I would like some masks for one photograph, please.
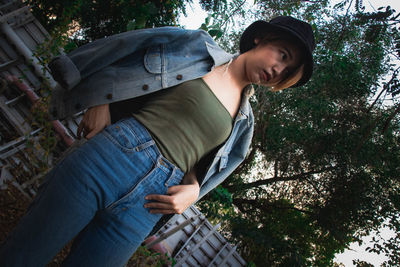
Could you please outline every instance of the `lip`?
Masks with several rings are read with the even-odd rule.
[[[261,73],[261,78],[265,83],[269,81],[270,79],[270,75],[264,70],[262,70]]]

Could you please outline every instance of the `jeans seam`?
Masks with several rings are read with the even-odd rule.
[[[132,129],[131,125],[127,125],[129,124],[124,122],[126,121],[122,119],[121,124],[124,124],[129,131],[135,138],[138,143],[141,143],[138,145],[134,147],[135,151],[141,151],[145,152],[149,159],[150,158],[152,160],[153,164],[157,164],[156,163],[151,154],[148,150],[151,146],[149,146],[141,150],[137,150],[137,148],[150,141],[144,142],[142,142],[137,133]],[[155,145],[155,143],[153,139],[150,134],[146,131],[145,133],[150,137],[153,142],[152,146],[156,146]],[[143,125],[142,127],[144,127]]]
[[[151,160],[152,160],[153,164],[157,164],[156,163],[151,155],[148,150],[151,146],[141,150],[137,150],[138,147],[144,145],[142,144],[141,144],[129,149],[120,145],[118,141],[111,135],[107,132],[106,131],[102,131],[101,134],[102,134],[115,145],[124,152],[128,153],[145,152],[147,157]],[[154,145],[155,144],[151,145],[154,146]]]
[[[124,147],[121,145],[119,143],[114,137],[105,131],[101,132],[101,134],[102,134],[108,139],[115,145],[120,149],[125,152],[130,153],[137,152],[136,147],[136,146],[133,148],[128,148]]]
[[[126,194],[125,194],[121,197],[115,201],[109,204],[105,209],[106,210],[110,210],[114,207],[120,202],[127,198],[128,197],[133,194],[140,184],[144,181],[158,169],[158,165],[154,165],[139,181],[128,190]]]

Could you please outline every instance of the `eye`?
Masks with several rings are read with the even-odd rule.
[[[285,53],[287,52],[281,51],[281,58],[284,62],[288,57],[289,56]]]

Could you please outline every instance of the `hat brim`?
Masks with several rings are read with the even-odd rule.
[[[313,67],[314,63],[312,53],[308,47],[305,40],[297,33],[289,28],[284,27],[279,25],[260,20],[253,23],[248,27],[246,29],[243,33],[240,40],[240,46],[239,44],[240,53],[244,53],[255,47],[254,40],[258,37],[263,36],[265,32],[275,31],[276,32],[285,33],[299,41],[300,47],[303,53],[304,59],[304,70],[301,79],[294,85],[290,88],[297,87],[304,85],[310,78],[313,72]]]

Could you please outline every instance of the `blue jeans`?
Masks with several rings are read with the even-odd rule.
[[[166,194],[168,187],[180,183],[184,173],[161,155],[153,140],[145,128],[132,117],[113,124],[81,146],[74,150],[48,173],[28,211],[0,249],[0,266],[45,266],[65,244],[76,236],[70,253],[64,263],[65,266],[123,266],[162,216],[158,214],[150,214],[148,209],[143,208],[147,194]]]

